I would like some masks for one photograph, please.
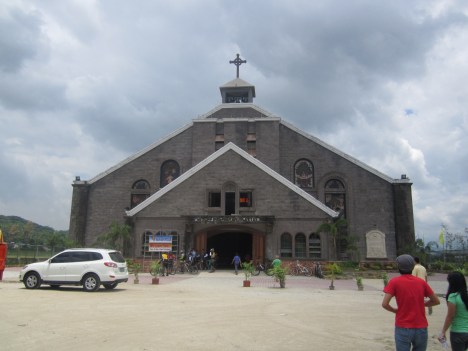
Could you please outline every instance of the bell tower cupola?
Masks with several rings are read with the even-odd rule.
[[[234,60],[229,61],[230,64],[234,64],[236,67],[236,79],[233,80],[221,86],[220,90],[222,98],[222,103],[252,103],[255,96],[255,86],[239,78],[239,66],[244,63],[247,63],[247,61],[241,59],[238,53],[237,56]]]

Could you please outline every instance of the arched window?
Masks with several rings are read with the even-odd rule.
[[[295,257],[299,258],[303,258],[306,257],[306,236],[302,233],[297,233],[295,237]]]
[[[315,233],[311,233],[309,237],[309,258],[315,258],[320,259],[321,257],[321,240],[319,235]]]
[[[147,198],[150,196],[150,185],[148,181],[142,179],[133,183],[131,193],[131,205],[130,207],[132,208],[136,206],[142,202]]]
[[[174,180],[180,175],[180,169],[179,165],[176,161],[172,160],[168,160],[163,163],[161,167],[160,180],[160,186],[161,188],[172,182]]]
[[[280,242],[280,256],[283,257],[292,257],[292,238],[290,234],[288,233],[284,233],[281,235]]]
[[[312,162],[306,159],[300,159],[295,163],[294,168],[294,183],[302,188],[314,188],[314,170]]]
[[[341,214],[346,219],[346,192],[345,188],[343,184],[340,180],[334,179],[330,179],[325,185],[325,203],[328,207]]]

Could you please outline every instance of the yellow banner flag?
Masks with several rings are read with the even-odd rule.
[[[442,245],[444,245],[445,240],[444,239],[444,231],[442,228],[439,235],[439,243]]]
[[[3,234],[1,228],[0,231],[0,243],[3,243]]]

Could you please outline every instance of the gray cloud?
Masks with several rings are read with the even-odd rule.
[[[2,49],[2,53],[0,56],[0,70],[8,72],[16,72],[24,65],[25,61],[33,59],[41,54],[41,52],[47,51],[47,47],[44,43],[44,39],[40,31],[41,19],[37,11],[25,10],[14,6],[8,7],[0,15],[0,46]]]
[[[137,4],[126,1],[100,2],[10,2],[0,12],[0,120],[4,134],[0,159],[1,172],[0,213],[20,215],[61,230],[67,227],[71,197],[71,183],[75,175],[90,178],[151,143],[169,134],[220,103],[219,86],[234,78],[235,68],[228,63],[238,52],[249,62],[241,67],[241,77],[256,85],[257,104],[394,178],[406,173],[412,180],[417,234],[435,238],[443,222],[454,232],[462,232],[468,225],[462,214],[467,212],[466,193],[468,107],[465,98],[468,92],[464,78],[468,73],[468,51],[465,44],[468,39],[467,5],[462,2],[395,1],[389,2],[361,1],[244,1],[240,3],[209,0],[186,2],[141,1]]]

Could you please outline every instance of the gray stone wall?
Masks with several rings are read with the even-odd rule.
[[[84,246],[85,244],[86,222],[87,218],[89,186],[83,182],[76,182],[73,186],[72,203],[71,207],[70,222],[69,230],[70,238],[80,244]]]
[[[124,165],[88,186],[74,184],[70,225],[70,232],[82,245],[92,245],[99,234],[106,232],[113,221],[125,223],[124,211],[130,207],[132,186],[136,180],[145,179],[150,183],[152,195],[159,190],[161,165],[164,161],[173,160],[178,161],[182,175],[214,152],[217,123],[223,123],[225,145],[230,141],[247,151],[246,136],[254,131],[256,138],[256,158],[289,180],[293,181],[294,162],[303,158],[309,159],[314,165],[314,188],[309,189],[311,194],[324,203],[325,199],[324,187],[327,181],[334,178],[342,181],[346,188],[346,208],[350,234],[358,236],[361,258],[365,258],[365,234],[371,230],[378,230],[384,233],[389,257],[395,257],[398,247],[414,241],[414,230],[411,193],[411,183],[393,184],[305,137],[276,120],[261,120],[194,122],[192,126],[132,161]],[[254,193],[254,207],[245,211],[260,216],[275,216],[276,220],[271,233],[266,236],[266,257],[278,253],[280,235],[285,232],[293,234],[301,232],[308,236],[328,217],[324,213],[234,152],[229,152],[162,197],[156,202],[139,213],[135,221],[135,255],[142,243],[140,235],[147,227],[168,226],[178,230],[182,236],[185,231],[185,221],[182,216],[194,216],[215,213],[207,205],[207,189],[220,189],[228,181],[234,182],[241,189],[252,189]],[[328,252],[328,242],[322,233],[322,252]]]

